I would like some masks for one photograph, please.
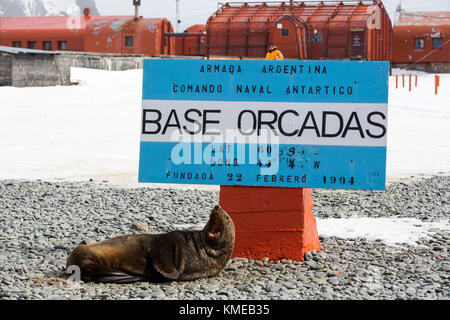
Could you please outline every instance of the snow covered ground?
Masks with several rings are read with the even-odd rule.
[[[0,179],[40,179],[47,180],[62,179],[76,181],[93,179],[97,181],[106,180],[116,184],[137,182],[142,71],[111,72],[85,69],[72,69],[72,80],[81,80],[80,85],[67,87],[25,88],[0,87],[0,148],[1,152],[0,169]]]
[[[26,88],[0,87],[0,179],[6,179],[87,181],[91,178],[98,182],[104,181],[124,186],[137,186],[142,70],[115,72],[72,68],[72,81],[80,81],[80,85],[67,87]],[[395,89],[395,77],[390,77],[390,90],[387,169],[388,181],[413,176],[450,173],[450,74],[441,75],[441,84],[438,95],[434,96],[434,75],[419,73],[418,87],[409,92],[407,88]],[[414,242],[418,234],[424,234],[437,225],[425,224],[413,219],[399,219],[387,229],[388,221],[378,218],[370,221],[366,219],[328,219],[318,221],[319,232],[324,235],[359,236],[391,242]],[[217,186],[194,186],[199,189],[218,190]],[[369,224],[370,230],[360,227]],[[403,72],[394,69],[394,74]]]
[[[398,178],[421,174],[425,175],[450,172],[450,74],[442,74],[438,91],[438,95],[435,95],[434,80],[435,74],[394,69],[390,82],[388,130],[388,145],[387,174],[388,178]],[[405,76],[405,88],[402,87],[402,79],[401,74],[418,74],[418,86],[415,88],[415,76],[412,77],[412,92],[409,91],[409,77]],[[396,73],[398,76],[398,89],[396,89]]]
[[[106,180],[114,184],[135,185],[137,181],[142,75],[142,70],[117,72],[72,68],[72,81],[81,80],[80,85],[68,87],[24,88],[0,87],[0,179],[87,180],[91,178],[97,181]],[[387,175],[389,180],[411,176],[450,173],[450,74],[441,75],[441,84],[438,96],[434,96],[434,75],[420,73],[417,86],[410,93],[407,88],[401,88],[401,78],[399,78],[400,89],[395,89],[395,77],[390,77],[390,89]]]
[[[380,240],[389,245],[393,245],[401,243],[406,243],[414,245],[421,237],[429,238],[428,233],[432,233],[438,229],[441,230],[450,231],[450,225],[448,221],[444,222],[423,222],[417,219],[411,218],[378,218],[360,217],[354,218],[338,219],[334,218],[328,219],[317,219],[317,227],[320,236],[327,237],[333,236],[345,239],[352,239],[360,237],[373,241]]]

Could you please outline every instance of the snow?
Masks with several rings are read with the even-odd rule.
[[[450,170],[450,86],[450,74],[441,74],[438,95],[435,95],[434,80],[434,74],[394,69],[390,82],[388,129],[388,141],[387,174],[388,178],[400,178],[415,175],[428,175],[442,173],[448,174]],[[415,88],[415,76],[412,77],[412,92],[409,91],[409,73],[418,76],[418,86]],[[399,89],[396,89],[395,75],[399,75],[398,80]],[[402,87],[402,74],[405,74],[405,88]]]
[[[46,180],[61,179],[78,181],[91,179],[98,180],[107,180],[117,183],[136,182],[137,178],[142,71],[136,70],[121,72],[113,72],[83,69],[72,69],[72,79],[83,79],[82,85],[66,87],[24,88],[0,87],[0,146],[2,153],[0,164],[0,179],[42,179]]]
[[[39,4],[34,0],[22,0],[25,11],[25,15],[28,16],[33,16],[37,14],[36,9],[36,8]]]
[[[441,35],[440,31],[436,31],[435,33],[430,34],[430,37],[434,38],[432,37],[434,37],[438,38],[442,36]],[[433,30],[434,32],[434,29]]]
[[[56,15],[80,15],[81,11],[79,7],[76,3],[76,0],[43,0],[43,4],[49,16]]]
[[[85,7],[91,8],[91,13],[94,15],[98,15],[98,9],[97,11],[95,0],[86,0],[82,1],[78,0],[12,0],[7,3],[3,3],[6,7],[6,13],[4,10],[0,10],[0,15],[13,16],[48,16],[69,15],[78,16],[82,14]]]
[[[361,218],[333,219],[316,219],[318,231],[321,237],[336,237],[346,239],[356,238],[360,237],[372,241],[380,240],[387,245],[395,245],[404,243],[417,246],[416,241],[423,237],[429,238],[428,233],[432,233],[437,229],[450,231],[450,225],[449,221],[431,222],[423,222],[420,220],[412,218],[372,218],[361,217]]]
[[[0,147],[2,151],[2,159],[0,163],[0,179],[32,179],[103,180],[119,184],[136,184],[138,167],[140,115],[142,76],[142,70],[135,70],[119,72],[72,68],[72,80],[82,80],[81,85],[65,87],[25,88],[0,87]],[[399,76],[399,89],[395,89],[395,76],[390,77],[390,95],[388,131],[388,152],[387,175],[390,180],[412,176],[450,173],[450,121],[450,89],[450,74],[441,74],[441,83],[438,96],[434,96],[434,74],[419,73],[418,87],[409,92],[407,88],[401,88],[402,82]],[[401,74],[402,70],[393,70]],[[405,77],[406,86],[409,80]]]
[[[59,1],[51,0],[16,0],[16,5],[22,4],[24,11],[24,16],[34,16],[43,14],[38,8],[43,8],[47,15],[61,15],[61,12],[65,11],[63,7],[68,0]],[[70,0],[71,2],[75,2],[75,0]]]
[[[126,186],[150,186],[137,184],[142,76],[142,69],[119,72],[72,68],[72,81],[80,80],[80,85],[64,87],[26,88],[0,87],[0,179],[15,179],[85,181],[91,178],[98,182],[106,180],[111,184]],[[407,88],[395,89],[395,77],[390,77],[387,177],[388,181],[411,176],[450,173],[450,107],[450,74],[442,74],[439,94],[434,96],[434,75],[416,72],[419,76],[418,87],[409,92]],[[354,237],[365,237],[371,240],[381,239],[388,244],[399,243],[413,243],[434,228],[449,230],[449,223],[426,223],[415,219],[367,218],[317,220],[319,234],[323,236]],[[194,186],[198,189],[218,190],[218,186]],[[187,185],[170,185],[179,188],[194,188]],[[394,74],[403,74],[403,70],[394,70]],[[166,185],[155,185],[162,188]],[[399,76],[400,88],[402,83]]]

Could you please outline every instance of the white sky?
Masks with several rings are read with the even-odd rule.
[[[182,23],[180,25],[180,32],[184,31],[188,27],[195,24],[205,24],[207,19],[218,7],[218,2],[228,2],[221,0],[180,0],[180,14]],[[445,10],[450,11],[450,0],[385,0],[383,2],[389,13],[393,21],[394,19],[395,9],[399,2],[401,1],[402,7],[407,10],[421,11],[441,11]],[[157,1],[155,0],[141,0],[142,4],[140,14],[147,18],[156,17],[164,17],[168,19],[175,25],[176,0]],[[134,8],[132,5],[132,0],[96,0],[97,6],[102,15],[134,15]],[[248,0],[245,2],[259,2],[261,1]]]

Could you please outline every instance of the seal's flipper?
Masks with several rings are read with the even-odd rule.
[[[159,268],[155,266],[156,270],[165,277],[172,280],[177,280],[179,277],[180,276],[178,272],[175,270],[169,273],[165,271],[161,270],[163,269],[157,269]]]
[[[98,276],[97,278],[98,282],[105,283],[111,283],[124,284],[138,282],[142,281],[146,281],[149,280],[143,277],[135,276],[125,273],[119,272],[115,272],[110,274]]]
[[[90,259],[86,259],[81,261],[80,265],[81,269],[82,281],[91,281],[105,283],[129,283],[143,281],[147,281],[148,279],[144,277],[135,276],[127,273],[120,270],[108,268],[101,264]]]
[[[176,254],[176,250],[175,246],[170,243],[159,241],[152,247],[151,260],[154,267],[158,272],[166,278],[172,280],[177,280],[180,276],[180,274],[175,266],[175,261],[174,261]]]

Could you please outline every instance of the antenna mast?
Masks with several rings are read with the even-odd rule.
[[[396,12],[401,13],[402,11],[402,9],[401,0],[400,0],[396,8]]]
[[[141,4],[141,0],[133,0],[133,4],[135,7],[135,19],[139,19],[139,7]]]
[[[179,31],[179,27],[181,22],[180,17],[180,1],[178,0],[176,0],[176,30],[177,34]]]
[[[395,16],[395,20],[401,16],[403,11],[401,3],[401,0],[399,0],[399,2],[396,8]],[[395,22],[396,24],[396,21]]]

